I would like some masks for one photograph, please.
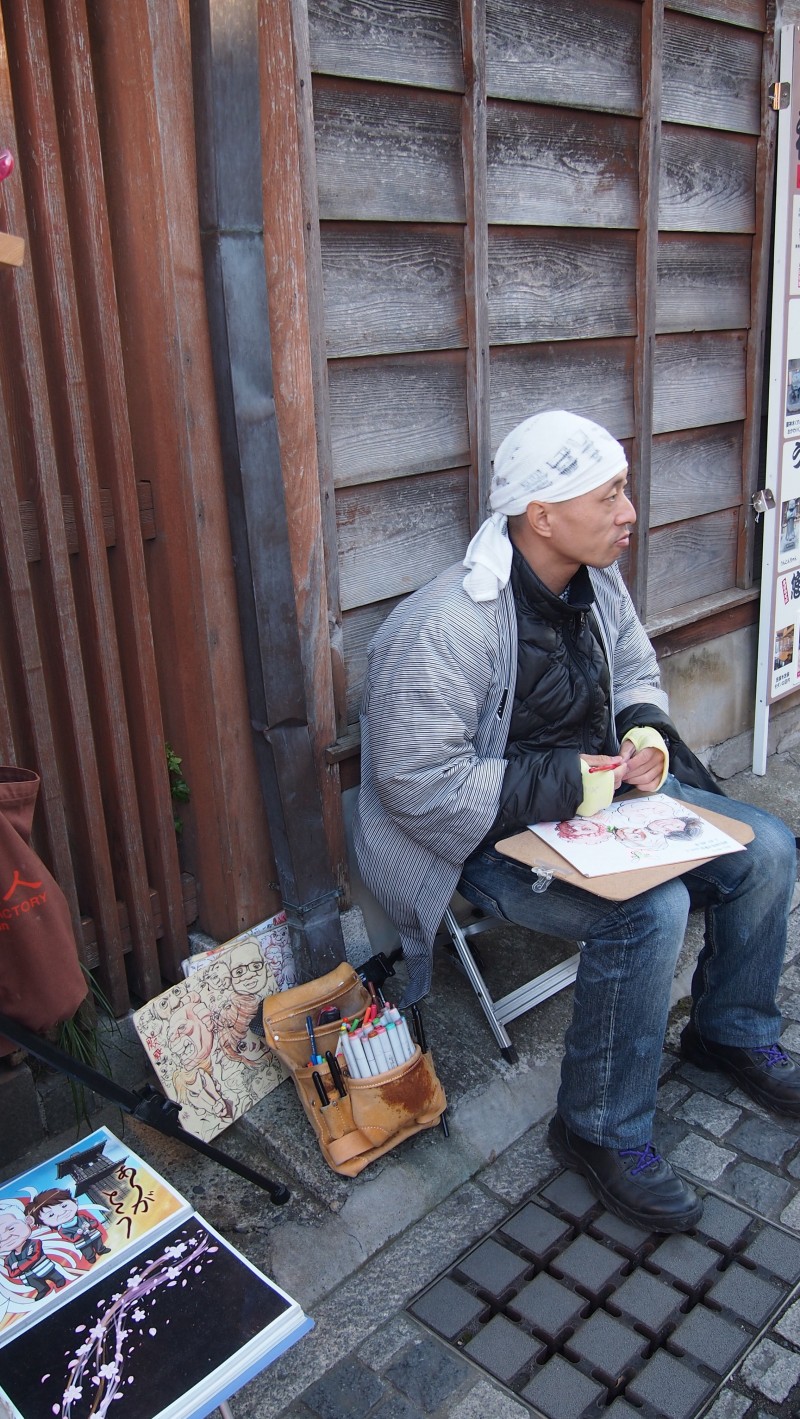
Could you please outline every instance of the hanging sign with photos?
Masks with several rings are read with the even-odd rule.
[[[754,506],[764,517],[763,554],[753,764],[754,772],[764,774],[766,765],[770,706],[800,687],[800,27],[790,26],[782,28],[780,84],[774,87],[774,106],[782,105],[778,114],[778,141],[768,424],[765,488],[755,496]]]

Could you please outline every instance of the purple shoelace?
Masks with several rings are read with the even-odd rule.
[[[652,1143],[649,1142],[641,1148],[631,1148],[619,1150],[619,1157],[626,1157],[635,1156],[638,1161],[630,1170],[630,1176],[634,1177],[649,1167],[662,1161],[660,1154],[656,1151]]]
[[[758,1053],[764,1056],[766,1067],[770,1068],[790,1063],[789,1058],[778,1043],[767,1047],[756,1047],[753,1053]]]

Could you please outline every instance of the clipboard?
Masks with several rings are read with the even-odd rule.
[[[591,877],[583,874],[554,849],[530,830],[526,830],[497,842],[494,847],[501,854],[532,869],[545,868],[557,879],[595,895],[614,901],[626,900],[713,860],[718,855],[658,866],[638,868]],[[752,841],[755,835],[750,825],[717,812],[670,797],[669,802],[680,803],[691,812],[705,819],[742,845]]]

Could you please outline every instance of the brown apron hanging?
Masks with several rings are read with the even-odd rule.
[[[80,966],[67,902],[63,893],[29,843],[40,778],[34,771],[0,766],[0,1011],[33,1031],[41,1032],[73,1016],[87,992],[87,984]],[[16,1046],[0,1036],[0,1055],[10,1053]]]

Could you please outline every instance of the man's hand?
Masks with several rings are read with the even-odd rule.
[[[622,760],[620,782],[625,782],[645,793],[653,793],[660,787],[664,771],[664,756],[660,750],[650,747],[637,751],[630,740],[624,740],[619,752]]]
[[[605,770],[614,770],[614,787],[615,791],[620,787],[625,777],[625,772],[627,768],[627,763],[621,752],[617,756],[580,754],[580,759],[592,769]]]

